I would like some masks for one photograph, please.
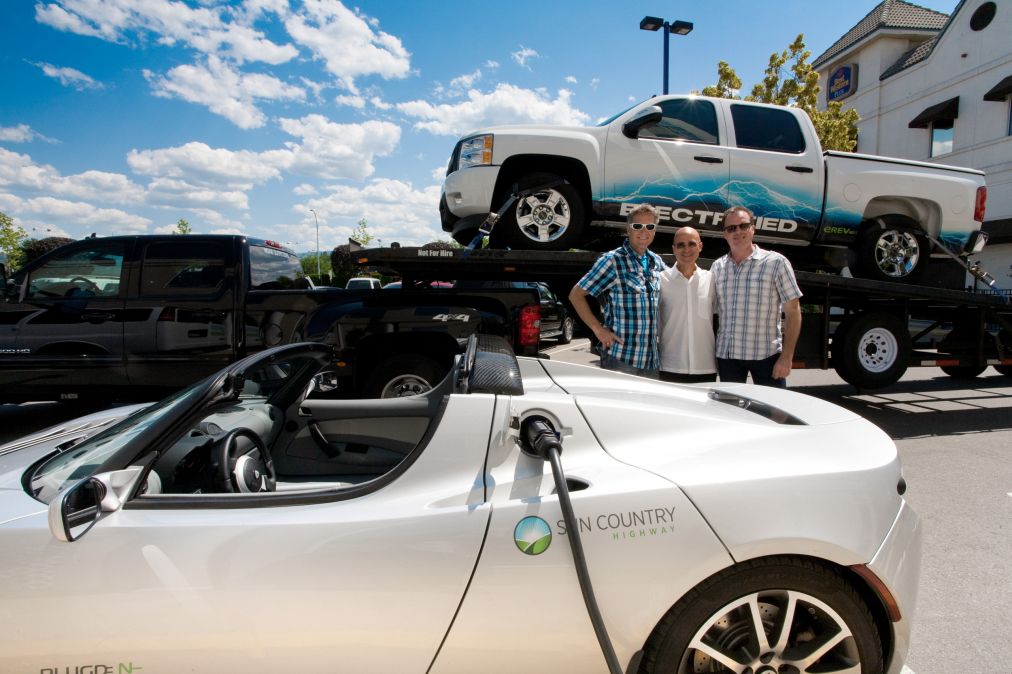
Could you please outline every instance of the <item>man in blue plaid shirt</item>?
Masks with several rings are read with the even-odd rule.
[[[650,251],[649,246],[654,240],[658,217],[657,209],[647,204],[641,204],[628,214],[626,230],[628,238],[621,247],[601,255],[591,269],[572,289],[568,298],[578,315],[593,333],[599,345],[600,364],[602,368],[654,378],[658,377],[659,363],[656,316],[659,294],[659,275],[666,268],[660,256]],[[595,316],[587,301],[587,295],[597,297],[605,319],[603,323]]]
[[[725,212],[722,222],[724,238],[729,247],[729,253],[715,261],[710,269],[717,293],[719,325],[716,344],[718,374],[722,382],[745,382],[747,375],[751,374],[753,383],[785,388],[801,328],[802,318],[799,299],[801,295],[791,264],[782,254],[762,249],[753,243],[755,219],[751,211],[743,207],[732,207]]]

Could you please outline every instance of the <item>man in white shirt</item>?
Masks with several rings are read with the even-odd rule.
[[[703,247],[699,232],[691,227],[682,227],[675,234],[673,249],[676,265],[660,274],[660,292],[658,312],[659,330],[660,380],[684,383],[711,382],[716,380],[715,340],[712,319],[716,308],[716,297],[710,272],[700,268],[696,264]]]

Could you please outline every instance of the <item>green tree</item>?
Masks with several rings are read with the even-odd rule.
[[[343,288],[349,278],[356,275],[358,268],[352,259],[349,244],[344,244],[334,248],[331,253],[332,285]]]
[[[315,253],[308,254],[301,257],[300,261],[303,272],[308,276],[312,277],[316,283],[323,283],[320,277],[330,275],[332,271],[332,265],[331,254],[324,252],[320,252],[319,254]]]
[[[21,249],[21,244],[27,237],[27,232],[21,227],[15,224],[13,218],[0,211],[0,251],[6,255],[8,270],[19,268],[23,262],[23,252]]]
[[[361,218],[357,223],[357,225],[350,238],[358,242],[363,246],[367,246],[375,237],[367,231],[367,221],[365,218]]]
[[[176,224],[176,234],[186,235],[192,233],[192,228],[188,221],[180,217]]]
[[[42,256],[50,251],[74,241],[73,239],[65,237],[47,237],[40,239],[27,239],[21,242],[20,247],[22,254],[22,264],[27,264]]]
[[[826,110],[817,110],[817,101],[820,90],[817,73],[808,61],[812,53],[804,47],[804,34],[799,34],[793,43],[785,50],[771,54],[762,81],[754,85],[749,96],[745,100],[797,107],[805,111],[811,119],[824,150],[853,151],[857,143],[857,130],[858,114],[854,109],[843,110],[840,102],[829,103]],[[722,60],[718,64],[718,83],[703,89],[702,94],[726,98],[738,98],[734,93],[741,88],[741,81],[731,66]]]

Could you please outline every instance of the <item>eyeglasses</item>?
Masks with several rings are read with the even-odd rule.
[[[680,242],[675,244],[675,247],[679,249],[686,248],[697,248],[701,243],[694,241],[690,241],[688,242]]]
[[[653,223],[641,223],[635,222],[628,225],[634,230],[640,230],[644,228],[648,231],[654,231],[657,225]]]
[[[744,231],[748,230],[752,225],[751,221],[750,222],[733,225],[727,225],[723,227],[723,233],[735,233],[740,229]]]

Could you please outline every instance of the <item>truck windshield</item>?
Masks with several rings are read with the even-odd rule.
[[[256,290],[306,288],[311,286],[303,271],[298,256],[286,250],[251,243],[250,247],[251,277],[251,288]]]

